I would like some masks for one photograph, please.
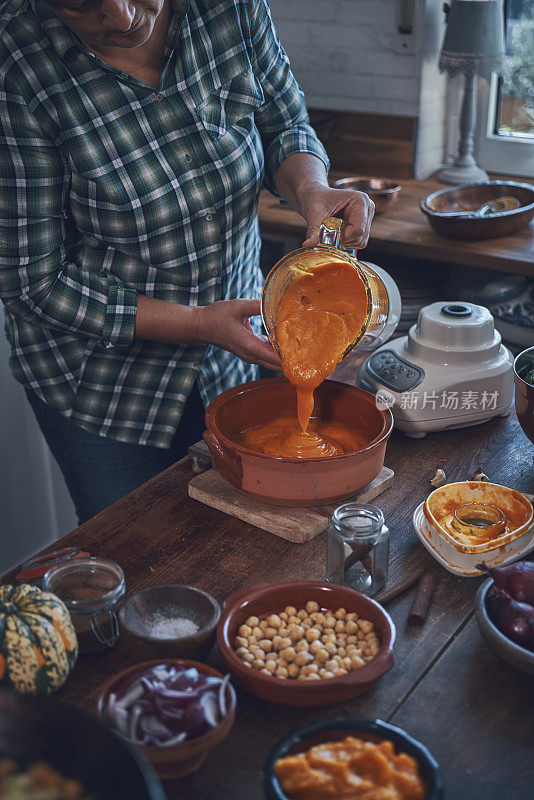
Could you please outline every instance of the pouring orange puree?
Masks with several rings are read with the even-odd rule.
[[[359,449],[366,441],[365,437],[344,425],[310,419],[314,407],[313,392],[341,360],[347,348],[356,338],[365,322],[367,310],[367,297],[366,288],[357,270],[347,262],[332,261],[302,272],[302,276],[292,282],[283,295],[278,314],[276,334],[284,374],[297,389],[297,415],[287,415],[245,432],[240,443],[250,449],[276,456],[307,458],[337,455]]]

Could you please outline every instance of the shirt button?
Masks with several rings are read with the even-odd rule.
[[[206,221],[211,222],[213,218],[213,215],[211,213],[207,213],[205,217]]]
[[[188,153],[185,154],[185,159],[187,163],[191,163],[192,161],[192,156]]]
[[[164,100],[165,99],[163,95],[159,94],[156,95],[156,100],[160,102]]]
[[[210,276],[213,277],[217,277],[219,273],[219,270],[216,268],[215,268],[210,271]]]

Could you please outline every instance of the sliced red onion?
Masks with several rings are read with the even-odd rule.
[[[218,725],[227,712],[226,693],[230,677],[221,678],[201,674],[194,667],[182,670],[162,664],[126,681],[118,693],[109,695],[105,712],[107,719],[116,731],[134,743],[161,746],[169,746],[195,738]]]

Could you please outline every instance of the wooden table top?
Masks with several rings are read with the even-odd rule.
[[[396,724],[427,745],[441,765],[446,800],[531,799],[533,795],[534,681],[500,660],[483,642],[474,618],[473,599],[480,580],[460,578],[446,572],[427,553],[416,539],[411,520],[413,509],[428,495],[431,467],[442,466],[450,480],[470,478],[480,463],[492,479],[524,491],[533,492],[532,462],[534,451],[513,415],[478,427],[433,434],[418,442],[395,431],[388,445],[385,463],[396,471],[395,483],[378,499],[391,532],[390,582],[422,566],[439,574],[439,584],[424,626],[408,626],[406,620],[414,589],[387,605],[397,627],[394,668],[367,694],[339,706],[307,710],[272,706],[238,689],[237,719],[229,737],[214,750],[198,773],[167,787],[169,800],[261,800],[261,768],[272,746],[297,727],[322,718],[346,717],[379,718]],[[123,566],[129,593],[154,584],[173,582],[195,585],[212,593],[221,602],[234,590],[253,583],[325,578],[325,535],[305,545],[292,544],[200,504],[187,496],[187,484],[193,474],[189,460],[182,460],[53,545],[80,545],[96,556],[108,557]],[[104,654],[81,656],[59,696],[92,710],[101,682],[132,662],[121,643]],[[209,662],[223,668],[216,649]],[[3,579],[12,581],[15,570]]]
[[[376,216],[372,224],[369,248],[384,253],[464,266],[472,266],[534,276],[534,220],[526,227],[509,236],[492,239],[473,241],[456,240],[443,237],[433,230],[419,207],[420,201],[430,194],[447,187],[433,178],[423,180],[401,179],[402,189],[395,204],[386,212]],[[266,238],[291,237],[303,238],[305,227],[303,218],[288,206],[283,204],[267,190],[263,190],[260,197],[259,214],[261,234]],[[361,251],[364,259],[366,251]]]

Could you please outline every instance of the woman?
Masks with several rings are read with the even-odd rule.
[[[345,244],[360,247],[366,244],[374,208],[366,195],[328,188],[328,158],[309,125],[303,98],[275,32],[265,0],[37,0],[5,0],[0,11],[1,150],[0,287],[6,310],[6,331],[12,347],[11,369],[25,388],[39,424],[63,472],[81,523],[181,457],[203,429],[202,404],[230,386],[257,377],[258,365],[277,369],[280,360],[266,339],[253,331],[249,320],[260,312],[258,297],[261,290],[257,201],[262,181],[292,204],[308,221],[307,245],[316,242],[320,222],[325,215],[345,215]]]

